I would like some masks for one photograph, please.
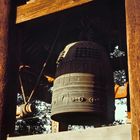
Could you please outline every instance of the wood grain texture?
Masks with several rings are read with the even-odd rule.
[[[87,3],[93,0],[37,0],[34,2],[23,5],[17,7],[17,14],[16,23],[19,23],[34,19],[39,17],[43,16],[66,9]]]
[[[132,140],[140,140],[140,1],[138,0],[127,0],[125,1],[126,7],[126,20],[127,36],[128,62],[129,77],[130,89],[130,100],[131,104],[132,128]]]
[[[7,135],[14,124],[15,113],[14,109],[16,104],[16,99],[15,84],[13,83],[16,83],[15,76],[15,74],[17,71],[15,66],[17,66],[17,62],[15,57],[17,56],[16,54],[17,52],[12,48],[15,47],[15,46],[13,38],[15,36],[14,32],[16,13],[16,1],[8,0],[4,0],[0,1],[0,46],[0,140],[5,140]]]
[[[1,20],[0,21],[0,59],[1,57],[0,62],[0,139],[4,139],[5,140],[6,132],[5,134],[1,131],[3,131],[2,124],[4,115],[3,111],[4,113],[4,95],[5,83],[5,79],[6,63],[7,54],[8,40],[8,18],[10,6],[6,0],[2,0],[4,1],[0,1],[0,19],[3,19]]]

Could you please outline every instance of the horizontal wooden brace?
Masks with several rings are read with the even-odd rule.
[[[64,10],[70,8],[84,4],[93,1],[91,0],[37,0],[31,3],[25,4],[17,7],[17,12],[16,23],[19,23],[34,19],[42,16],[49,15],[49,14]]]

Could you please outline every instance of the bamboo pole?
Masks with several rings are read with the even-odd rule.
[[[17,63],[18,65],[17,56],[17,50],[15,50],[15,46],[16,47],[14,38],[15,34],[15,27],[16,7],[16,1],[14,0],[0,0],[0,140],[4,140],[6,139],[6,135],[9,133],[14,124],[15,108],[16,98],[16,92],[15,87],[17,71]]]
[[[127,37],[128,63],[129,76],[130,94],[131,111],[132,121],[132,140],[140,140],[140,0],[127,0],[125,1],[126,15],[126,21]]]

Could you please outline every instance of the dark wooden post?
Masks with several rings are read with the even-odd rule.
[[[18,52],[16,48],[15,39],[15,28],[16,8],[16,0],[0,0],[0,140],[5,140],[8,133],[10,133],[10,132],[14,125],[14,121],[16,104],[16,87],[18,64],[18,59],[17,54]]]
[[[131,112],[132,120],[132,140],[140,140],[140,0],[125,0],[126,8],[126,20],[127,36],[128,62],[129,77],[130,93]]]

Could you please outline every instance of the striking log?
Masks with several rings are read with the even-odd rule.
[[[16,7],[16,1],[10,0],[1,0],[0,3],[0,140],[5,140],[8,133],[10,133],[11,128],[13,128],[14,124],[15,113],[16,105],[15,107],[16,101],[16,84],[17,66],[17,52],[15,42],[15,38],[14,40],[15,34],[15,30],[14,32],[15,27]]]
[[[139,73],[140,67],[140,1],[138,0],[127,0],[125,1],[126,5],[126,20],[127,36],[128,62],[129,75],[130,91],[131,113],[132,119],[132,140],[140,140],[140,71]]]

